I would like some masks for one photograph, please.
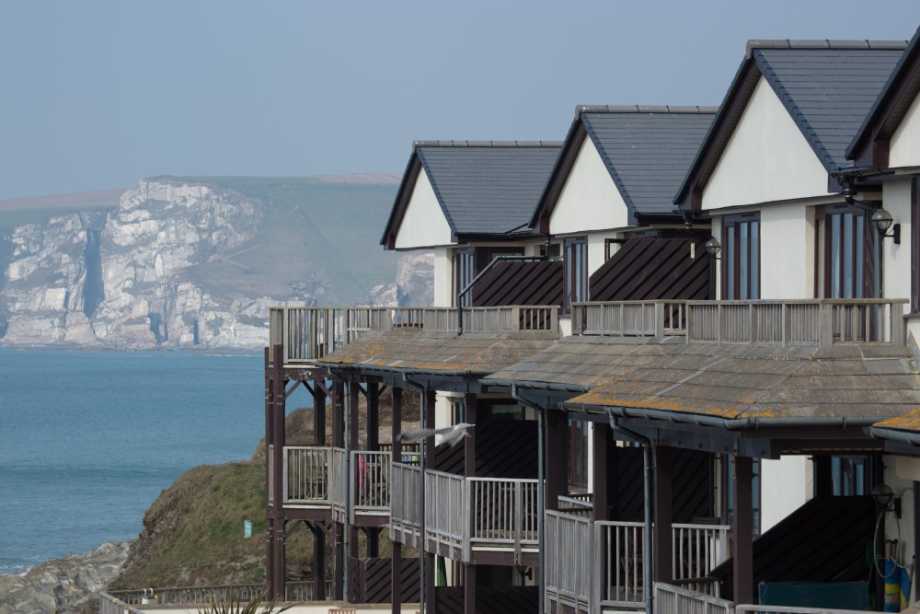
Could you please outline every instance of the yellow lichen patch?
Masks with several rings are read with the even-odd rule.
[[[872,425],[879,428],[886,428],[902,430],[916,431],[920,432],[920,407],[900,416],[884,419]]]
[[[594,390],[579,396],[569,401],[571,405],[586,406],[615,407],[701,414],[731,419],[739,417],[745,408],[740,408],[716,406],[708,403],[691,403],[678,399],[662,397],[646,397],[634,399],[619,398],[601,390]]]

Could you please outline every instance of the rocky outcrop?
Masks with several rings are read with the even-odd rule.
[[[258,348],[266,343],[268,306],[279,301],[299,301],[316,304],[354,301],[370,295],[373,302],[406,304],[430,301],[431,256],[423,254],[402,257],[395,284],[382,284],[369,274],[359,278],[347,274],[356,268],[347,258],[359,263],[373,259],[380,272],[396,255],[379,253],[376,244],[362,241],[356,245],[342,238],[342,230],[322,220],[339,189],[357,210],[340,223],[346,231],[377,231],[378,221],[363,211],[382,217],[389,194],[347,184],[331,187],[317,180],[190,180],[162,178],[145,180],[123,193],[116,208],[53,216],[45,222],[16,226],[6,235],[0,265],[5,265],[0,281],[0,343],[8,345],[70,344],[128,349],[161,347]]]
[[[128,557],[129,543],[103,544],[103,545],[87,553],[50,561],[34,567],[22,575],[0,575],[0,614],[79,614],[93,598],[94,593],[103,589],[120,573]]]

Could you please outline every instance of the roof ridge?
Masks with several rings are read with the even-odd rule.
[[[685,114],[712,114],[718,111],[718,106],[682,105],[577,105],[575,111],[576,115],[583,113],[662,113]]]
[[[562,141],[536,140],[417,140],[413,142],[413,148],[422,147],[522,147],[561,147]]]
[[[905,40],[842,39],[751,39],[747,41],[745,57],[750,57],[754,49],[868,49],[891,50],[902,50],[906,48],[909,41]]]

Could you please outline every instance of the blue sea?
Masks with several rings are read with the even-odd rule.
[[[0,573],[16,573],[45,560],[92,549],[103,542],[135,538],[141,529],[143,514],[152,501],[183,472],[193,466],[249,458],[264,431],[262,354],[216,355],[197,352],[112,352],[45,350],[17,350],[0,348]]]

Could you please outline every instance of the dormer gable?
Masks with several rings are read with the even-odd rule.
[[[899,41],[750,41],[744,58],[707,136],[674,200],[684,209],[699,210],[703,208],[704,195],[731,142],[736,155],[740,148],[734,134],[743,121],[749,124],[756,111],[788,128],[788,122],[770,114],[778,109],[768,91],[778,100],[785,112],[820,164],[825,175],[824,185],[817,188],[812,157],[806,157],[807,177],[796,177],[795,196],[820,196],[840,190],[835,175],[853,166],[846,158],[846,148],[901,54],[906,43]],[[760,132],[774,148],[761,147],[759,161],[756,151],[751,151],[747,164],[761,166],[759,171],[747,169],[745,173],[760,173],[764,176],[755,182],[760,186],[790,182],[786,175],[768,176],[769,171],[784,171],[788,168],[776,159],[790,154],[782,144],[787,140],[794,154],[800,153],[801,140],[792,138],[784,127],[782,133],[786,139],[767,133],[776,126],[767,125]],[[771,191],[756,191],[739,181],[739,192],[728,194],[723,190],[711,191],[707,208],[764,202],[774,197]],[[757,130],[747,127],[747,137],[755,135]],[[749,104],[756,92],[758,96],[754,106]]]

